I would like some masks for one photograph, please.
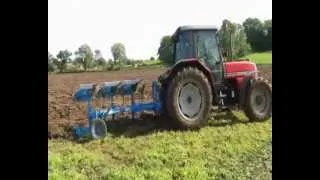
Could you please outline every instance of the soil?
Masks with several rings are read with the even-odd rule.
[[[151,84],[152,80],[157,80],[158,76],[166,70],[164,69],[145,69],[141,70],[128,70],[108,72],[73,73],[61,74],[48,75],[48,138],[59,137],[63,137],[70,136],[70,132],[68,128],[72,125],[79,124],[85,125],[87,123],[86,116],[86,103],[73,102],[72,98],[73,94],[79,87],[80,84],[87,83],[99,83],[111,81],[122,80],[143,79],[146,83],[146,89],[144,98],[147,99],[151,97]],[[259,66],[260,75],[272,82],[272,66]],[[122,99],[117,99],[118,102],[122,101]],[[127,102],[129,101],[127,98]]]
[[[258,65],[258,67],[257,67],[259,71],[259,76],[264,77],[266,79],[272,84],[272,65]]]

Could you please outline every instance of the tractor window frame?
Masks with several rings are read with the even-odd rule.
[[[181,31],[177,33],[176,40],[174,47],[174,61],[175,63],[183,59],[186,59],[195,58],[196,50],[195,52],[194,43],[195,43],[194,36],[194,31],[190,30],[184,30],[186,31]],[[190,40],[191,46],[191,50],[187,53],[190,53],[189,56],[183,55],[181,55],[180,48],[181,40],[180,38],[186,33],[191,33],[187,35],[191,37],[191,42]],[[180,54],[180,58],[179,56]]]
[[[224,50],[222,49],[221,40],[219,37],[219,31],[216,31],[215,33],[215,37],[217,42],[219,53],[220,59],[220,63],[224,62],[224,58],[223,53]]]

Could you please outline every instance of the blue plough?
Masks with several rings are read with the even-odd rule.
[[[143,81],[141,80],[125,80],[123,81],[106,82],[101,84],[81,84],[79,89],[75,93],[73,97],[74,101],[83,102],[87,102],[87,115],[89,127],[83,127],[79,126],[73,127],[74,133],[77,138],[81,138],[88,135],[94,138],[102,138],[106,136],[107,132],[107,128],[106,121],[110,120],[115,118],[115,116],[123,113],[131,113],[132,120],[136,118],[136,113],[146,111],[152,111],[156,113],[160,112],[161,103],[159,97],[159,91],[160,87],[157,81],[152,81],[152,100],[147,102],[143,102],[143,93],[145,86],[145,84],[142,85],[139,90],[141,94],[140,102],[136,102],[135,97],[138,85]],[[104,98],[110,100],[109,107],[103,108],[102,107],[98,108],[93,106],[92,101],[95,98],[100,99]],[[114,102],[114,97],[118,95],[122,95],[123,103],[119,105]],[[131,100],[130,105],[125,105],[124,100],[125,96],[129,96]]]

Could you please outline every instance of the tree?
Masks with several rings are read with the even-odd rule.
[[[251,47],[247,41],[247,39],[243,26],[240,24],[235,24],[234,26],[235,28],[233,32],[234,33],[233,40],[233,48],[232,50],[235,57],[236,58],[242,57],[246,55],[251,51]]]
[[[128,58],[126,58],[126,53],[125,46],[121,43],[116,43],[112,45],[111,50],[114,60],[114,61],[119,63],[124,61]]]
[[[242,57],[249,53],[250,49],[251,49],[249,44],[247,42],[247,38],[243,27],[239,24],[233,23],[228,20],[223,20],[222,26],[219,31],[219,36],[221,43],[222,49],[223,47],[224,52],[226,52],[228,61],[229,60],[233,60],[231,59]]]
[[[163,36],[160,43],[160,48],[159,46],[158,51],[159,59],[165,62],[169,63],[173,63],[173,43],[171,37],[171,36],[166,35],[168,36]]]
[[[52,72],[55,71],[55,67],[56,68],[54,63],[56,60],[57,59],[53,57],[53,56],[49,51],[48,53],[48,72]]]
[[[85,71],[87,71],[87,69],[92,67],[93,63],[93,54],[91,49],[89,45],[85,44],[81,45],[75,53],[77,55],[76,60],[76,61],[82,65]]]
[[[272,50],[272,20],[266,20],[264,23],[265,41],[266,43],[266,50]]]
[[[223,50],[226,54],[228,59],[231,59],[232,57],[231,46],[231,39],[230,26],[233,24],[228,20],[223,20],[222,26],[221,27],[218,33],[219,33],[219,37],[221,42],[221,46]]]
[[[244,21],[243,25],[245,29],[245,32],[248,38],[248,41],[252,47],[253,50],[258,52],[261,51],[272,50],[272,20],[267,20],[263,22],[256,18],[248,18]]]
[[[151,58],[150,56],[150,60],[153,61],[156,59],[152,56]]]
[[[106,64],[106,60],[104,59],[100,50],[95,50],[95,55],[94,60],[95,58],[95,63],[96,65],[104,67]]]
[[[59,58],[54,60],[54,64],[56,65],[60,72],[62,72],[66,69],[67,65],[67,63],[71,60],[70,57],[73,54],[67,50],[60,50],[58,54],[57,53],[57,58]]]
[[[264,32],[263,24],[259,19],[255,18],[247,18],[243,23],[243,24],[245,31],[246,34],[248,38],[248,41],[254,51],[263,51],[265,50],[264,34],[263,30]]]

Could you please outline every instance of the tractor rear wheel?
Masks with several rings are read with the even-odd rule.
[[[246,115],[249,119],[251,121],[262,121],[267,120],[271,117],[272,113],[272,88],[270,84],[264,79],[259,77],[259,78],[253,80],[252,84],[251,85],[248,89],[244,109],[244,111]]]
[[[174,77],[171,81],[168,87],[167,92],[166,107],[168,114],[174,122],[177,125],[181,128],[186,129],[190,129],[199,128],[204,125],[206,125],[208,121],[209,113],[212,101],[212,92],[211,87],[206,76],[198,69],[193,67],[185,67],[180,70]]]

